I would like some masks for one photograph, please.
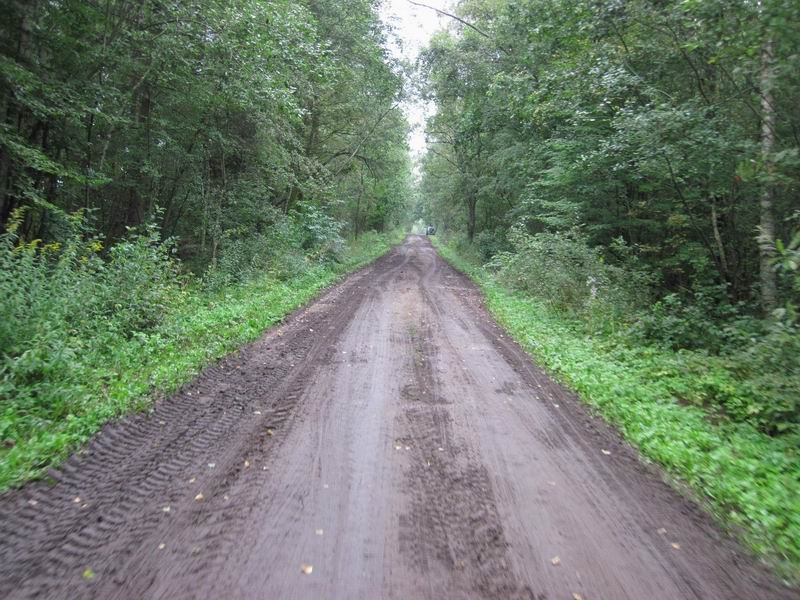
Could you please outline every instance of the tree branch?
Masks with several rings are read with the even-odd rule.
[[[476,26],[455,15],[426,4],[412,0],[407,0],[410,4],[421,7],[433,10],[439,14],[448,17],[457,21],[468,27],[487,39],[492,40],[493,38],[488,34],[480,29]]]

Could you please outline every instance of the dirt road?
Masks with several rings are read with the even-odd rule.
[[[569,600],[795,598],[696,507],[666,486],[655,469],[646,467],[609,427],[591,416],[575,398],[545,376],[490,319],[473,284],[441,261],[426,239],[412,236],[399,248],[338,285],[261,339],[224,360],[147,415],[109,426],[56,474],[57,484],[34,483],[0,498],[0,598],[96,598],[421,599],[480,598]]]

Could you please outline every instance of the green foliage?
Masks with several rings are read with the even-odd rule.
[[[735,418],[752,422],[761,429],[773,435],[786,434],[800,435],[800,324],[795,317],[784,316],[770,321],[764,334],[753,338],[750,343],[726,359],[741,388],[740,393],[746,400],[737,406],[738,411],[726,406],[726,411]]]
[[[5,400],[0,430],[0,439],[16,441],[38,434],[47,422],[68,421],[85,401],[85,385],[80,366],[83,357],[97,354],[101,348],[140,336],[160,325],[166,309],[179,303],[180,291],[176,262],[171,258],[171,244],[160,242],[153,227],[136,232],[110,249],[108,258],[104,260],[98,253],[102,246],[97,239],[84,236],[79,221],[74,221],[72,234],[64,243],[41,246],[38,242],[20,242],[14,230],[0,236],[0,316],[0,346],[3,350],[0,366],[0,396]]]
[[[541,299],[510,291],[491,273],[460,257],[455,251],[435,240],[444,258],[476,280],[486,295],[487,306],[515,339],[545,367],[589,403],[647,457],[690,486],[724,523],[733,526],[756,551],[774,562],[791,578],[797,576],[800,560],[800,431],[778,437],[765,435],[753,426],[718,414],[711,418],[706,405],[723,405],[732,413],[760,402],[760,397],[751,395],[762,382],[741,379],[742,375],[731,370],[726,364],[700,353],[676,352],[650,346],[630,343],[627,337],[612,333],[588,333],[581,322],[568,318]],[[780,344],[791,344],[796,352],[797,332],[776,330],[770,344],[780,357],[790,356]],[[770,359],[756,347],[750,351],[761,356],[752,366],[753,375]]]
[[[573,230],[563,233],[539,233],[531,236],[518,227],[510,232],[509,237],[514,251],[497,254],[486,266],[498,272],[500,280],[510,287],[527,293],[546,302],[554,309],[579,313],[589,314],[610,325],[626,319],[628,314],[644,304],[647,298],[647,277],[634,269],[614,265],[607,261],[600,248],[589,246],[579,231]],[[618,247],[624,247],[624,242],[619,242]]]
[[[483,261],[487,262],[500,253],[505,252],[510,250],[511,246],[507,239],[506,232],[501,228],[493,230],[484,230],[478,233],[475,238],[475,244]]]
[[[741,306],[731,304],[728,300],[724,286],[709,286],[694,291],[690,299],[682,298],[679,294],[669,293],[650,306],[649,310],[636,315],[637,319],[630,332],[645,341],[657,342],[675,350],[682,349],[704,349],[714,353],[718,353],[751,343],[752,339],[762,334],[764,328],[760,320],[745,316]]]
[[[207,0],[191,3],[166,3],[161,0],[111,0],[103,5],[69,0],[53,3],[12,2],[0,28],[0,97],[5,117],[0,132],[0,233],[15,209],[26,207],[26,216],[18,231],[23,239],[63,242],[59,224],[78,207],[93,210],[93,228],[104,240],[124,239],[128,228],[156,221],[162,239],[174,238],[179,255],[199,275],[211,266],[218,283],[242,281],[261,266],[294,272],[300,258],[291,253],[285,265],[274,259],[284,248],[269,248],[270,241],[300,236],[302,249],[318,248],[321,260],[340,251],[342,234],[392,230],[404,217],[411,173],[405,138],[408,126],[397,104],[403,96],[403,69],[385,51],[387,31],[372,0],[337,0],[315,1]]]
[[[421,61],[424,91],[437,107],[428,127],[429,152],[423,161],[421,213],[444,231],[461,232],[485,245],[484,231],[492,235],[522,226],[529,234],[569,234],[578,226],[587,245],[605,256],[621,238],[652,277],[646,297],[664,298],[664,312],[672,315],[713,309],[712,322],[721,329],[746,316],[762,316],[760,295],[771,276],[768,260],[791,242],[800,174],[797,99],[800,89],[800,34],[787,24],[800,20],[800,8],[792,2],[734,3],[718,0],[687,2],[524,0],[520,2],[463,0],[455,11],[486,34],[455,24],[432,40]],[[797,300],[785,269],[778,279],[778,304]],[[671,341],[701,345],[703,337],[689,330]],[[756,233],[763,221],[776,224],[760,248]],[[708,350],[719,351],[724,337],[709,336]],[[765,76],[770,82],[773,101],[764,103]],[[773,118],[769,139],[761,123]]]

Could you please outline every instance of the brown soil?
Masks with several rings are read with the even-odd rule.
[[[137,416],[109,425],[55,474],[56,483],[36,482],[0,497],[0,598],[355,598],[628,599],[797,598],[711,522],[702,510],[667,486],[654,468],[644,465],[615,432],[537,368],[486,312],[474,284],[442,262],[426,239],[412,236],[401,246],[333,288],[258,341],[229,356],[146,416]]]

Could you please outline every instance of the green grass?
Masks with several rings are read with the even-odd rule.
[[[180,300],[168,308],[165,318],[154,330],[134,335],[128,339],[110,335],[82,341],[77,345],[83,349],[72,357],[70,373],[58,375],[58,386],[69,388],[67,396],[77,399],[64,417],[48,418],[48,413],[12,396],[4,399],[4,409],[0,417],[4,431],[18,433],[0,451],[0,491],[41,475],[87,441],[104,423],[133,411],[147,410],[155,399],[169,394],[198,374],[204,367],[242,345],[255,339],[293,310],[308,302],[325,287],[380,256],[401,239],[399,232],[389,235],[367,235],[349,245],[342,261],[336,265],[319,266],[286,281],[264,278],[212,292],[196,284],[183,290]]]
[[[452,265],[472,278],[482,288],[489,310],[507,330],[549,373],[579,394],[583,401],[592,406],[647,458],[662,465],[667,472],[689,486],[705,506],[789,581],[800,581],[800,459],[796,439],[767,436],[749,425],[713,418],[699,406],[689,405],[678,400],[703,394],[703,377],[717,376],[711,366],[706,374],[697,370],[704,357],[648,347],[630,347],[617,336],[606,334],[591,336],[579,324],[557,314],[542,303],[509,290],[497,282],[490,273],[461,256],[445,244],[436,240],[438,251]]]

